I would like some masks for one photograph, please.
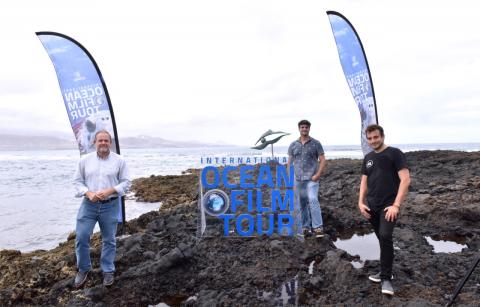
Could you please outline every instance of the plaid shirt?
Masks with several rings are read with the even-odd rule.
[[[292,161],[294,166],[295,180],[300,181],[311,180],[312,176],[318,171],[319,165],[318,160],[319,156],[323,155],[324,153],[323,147],[319,141],[315,139],[310,137],[310,139],[304,144],[301,143],[300,138],[291,143],[288,149],[288,154]]]

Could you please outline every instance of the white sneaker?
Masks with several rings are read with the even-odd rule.
[[[381,282],[381,276],[380,278],[381,273],[379,271],[377,274],[371,275],[368,277],[372,282],[379,283]],[[392,279],[393,281],[394,277],[392,273],[391,279]]]
[[[383,280],[382,283],[382,287],[381,291],[383,294],[392,295],[392,296],[394,295],[394,291],[393,286],[390,280]]]

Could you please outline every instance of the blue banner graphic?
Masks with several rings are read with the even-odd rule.
[[[365,129],[369,124],[378,124],[378,120],[376,106],[373,84],[366,57],[361,41],[353,26],[344,16],[337,12],[332,11],[328,11],[327,14],[329,18],[341,64],[348,84],[354,99],[359,109],[361,117],[361,142],[362,150],[364,155],[371,151],[366,140]]]
[[[54,65],[69,119],[78,144],[81,155],[94,151],[95,147],[93,142],[95,133],[101,130],[105,130],[109,131],[113,138],[112,149],[118,153],[117,137],[115,132],[113,114],[109,102],[107,91],[100,73],[92,57],[89,55],[87,50],[74,40],[64,35],[50,32],[39,32],[37,34]]]
[[[79,43],[73,39],[63,34],[52,32],[36,32],[38,37],[46,50],[54,66],[67,112],[81,155],[95,151],[94,138],[97,131],[108,130],[112,137],[112,150],[119,154],[120,152],[113,111],[107,89],[100,71],[95,61],[88,51]],[[121,207],[118,222],[125,222],[124,197],[118,202]]]

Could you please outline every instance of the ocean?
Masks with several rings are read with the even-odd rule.
[[[0,151],[0,249],[14,249],[26,252],[41,249],[50,249],[67,240],[67,235],[75,229],[75,220],[81,199],[74,197],[75,190],[71,181],[79,159],[78,150],[67,150],[19,151]],[[264,161],[272,155],[268,148],[261,152],[245,147],[200,147],[194,148],[126,149],[121,151],[129,166],[132,179],[153,175],[178,175],[190,168],[202,168],[207,157],[220,162],[225,158],[257,158],[257,161]],[[446,149],[465,151],[480,151],[480,143],[465,143],[463,144],[408,144],[392,145],[405,151]],[[326,160],[342,158],[359,159],[363,156],[359,145],[340,145],[338,146],[325,146]],[[136,202],[131,193],[126,200],[126,213],[127,221],[147,212],[160,209],[161,203],[148,203]],[[287,156],[287,147],[274,147],[274,156],[282,159]]]

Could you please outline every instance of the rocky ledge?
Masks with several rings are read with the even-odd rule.
[[[197,219],[198,178],[195,173],[179,176],[155,176],[135,180],[133,188],[140,201],[161,201],[165,204],[157,211],[148,213],[127,223],[126,234],[118,238],[116,263],[117,269],[115,284],[108,288],[101,287],[101,273],[99,269],[100,243],[99,234],[94,234],[91,251],[94,269],[87,283],[80,290],[72,287],[75,270],[74,236],[53,250],[28,253],[10,250],[0,250],[0,305],[138,306],[155,305],[162,302],[170,306],[222,306],[255,305],[261,306],[296,305],[302,306],[319,305],[443,306],[479,252],[480,239],[480,152],[471,153],[447,151],[423,151],[407,153],[412,179],[409,195],[401,210],[401,215],[394,233],[396,252],[394,267],[396,293],[394,297],[383,296],[378,285],[370,283],[366,277],[379,269],[379,260],[366,261],[362,268],[354,268],[351,262],[359,257],[336,248],[332,241],[339,236],[371,228],[358,212],[357,202],[361,160],[329,160],[319,193],[327,236],[322,239],[308,238],[303,242],[294,237],[273,236],[253,238],[233,238],[213,237],[200,240],[196,237]],[[480,306],[480,266],[474,272],[456,301],[458,305]],[[460,253],[434,253],[425,236],[460,239],[467,245]]]

